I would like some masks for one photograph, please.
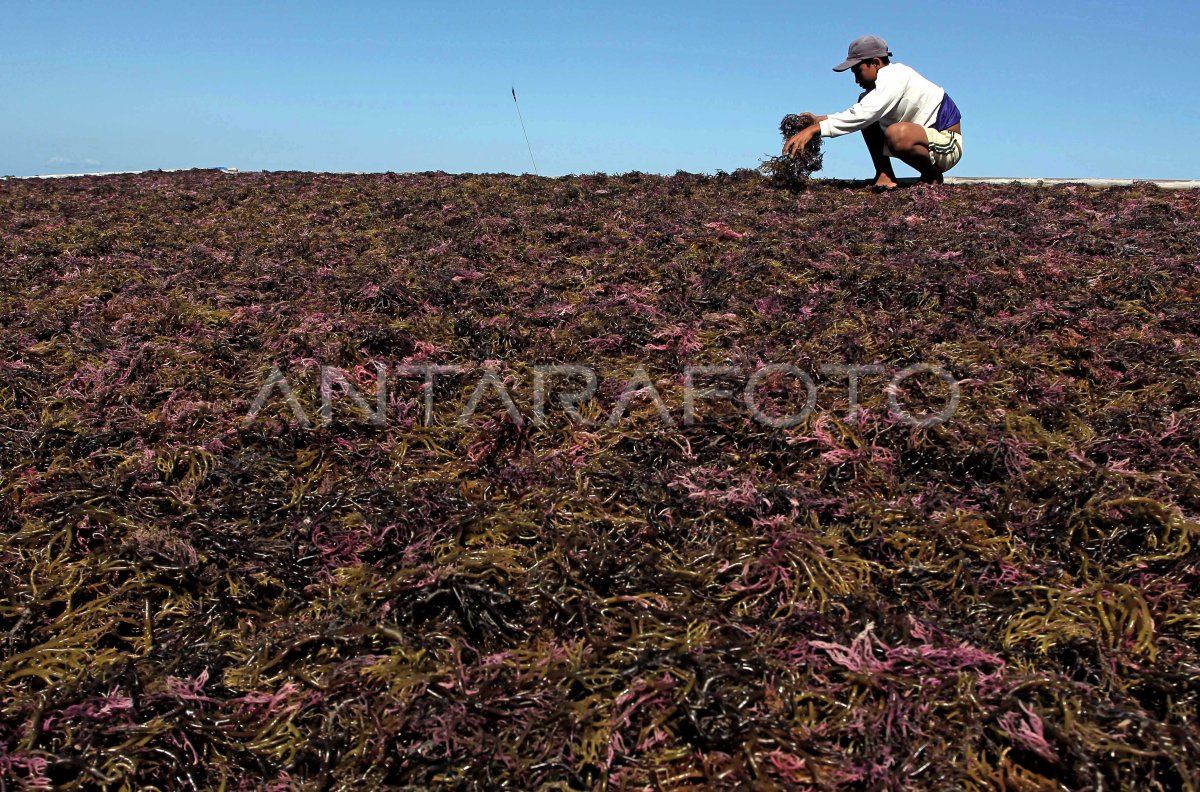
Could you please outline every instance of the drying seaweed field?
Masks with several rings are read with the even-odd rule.
[[[1200,790],[1200,303],[1200,191],[978,185],[918,187],[882,196],[828,182],[794,192],[768,187],[758,173],[604,176],[228,174],[195,171],[0,182],[0,784],[6,789],[651,789]]]

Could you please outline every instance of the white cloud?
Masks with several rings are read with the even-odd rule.
[[[70,157],[59,155],[50,157],[47,161],[47,165],[72,165],[93,166],[101,164],[98,160],[88,158],[82,159],[77,159]]]

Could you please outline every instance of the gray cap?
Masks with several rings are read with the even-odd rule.
[[[855,39],[849,46],[847,59],[832,70],[836,72],[844,72],[865,59],[889,57],[893,54],[888,50],[886,42],[878,36],[869,35]]]

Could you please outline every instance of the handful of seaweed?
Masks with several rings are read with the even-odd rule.
[[[1200,191],[975,185],[881,197],[816,181],[803,193],[763,189],[757,173],[541,177],[497,175],[161,172],[0,183],[0,789],[329,790],[373,789],[1200,790],[1200,220]],[[714,388],[738,391],[763,364],[795,365],[820,392],[813,413],[792,428],[768,428]],[[924,373],[892,386],[897,371],[922,362],[945,367],[961,390],[961,405],[943,425],[918,430],[892,412],[893,398],[915,414],[942,410],[946,382]],[[576,363],[596,370],[598,396],[575,406],[599,425],[582,427],[565,412],[583,377],[546,375],[545,423],[534,424],[536,367]],[[604,420],[642,366],[677,424],[668,425],[645,393],[612,426]],[[404,367],[484,365],[499,373],[482,392],[480,372],[425,381]],[[805,388],[792,373],[760,382],[764,411],[788,399]],[[687,367],[734,367],[741,375],[697,375],[696,423],[684,423]],[[276,369],[286,378],[250,420],[251,406]],[[525,418],[514,423],[502,387]]]
[[[777,187],[796,190],[804,188],[812,174],[820,170],[823,164],[822,139],[820,134],[812,139],[806,147],[794,157],[783,155],[769,158],[762,163],[760,170]],[[815,116],[809,113],[787,115],[781,120],[780,131],[785,142],[815,122]]]

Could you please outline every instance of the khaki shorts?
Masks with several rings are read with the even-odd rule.
[[[943,173],[951,169],[960,161],[963,151],[963,142],[961,133],[935,130],[931,128],[925,128],[928,141],[931,162]],[[895,156],[885,142],[884,149],[884,155],[890,157]]]

